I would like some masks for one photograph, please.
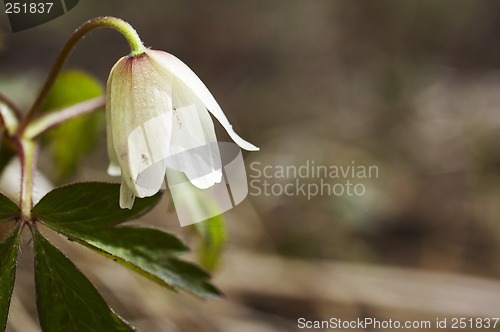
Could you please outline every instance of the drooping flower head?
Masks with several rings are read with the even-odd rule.
[[[215,99],[203,83],[191,69],[176,57],[166,52],[147,49],[142,55],[122,57],[112,68],[107,85],[106,115],[107,119],[108,152],[110,160],[109,175],[122,175],[120,198],[120,207],[131,208],[136,197],[148,197],[158,192],[162,186],[167,168],[184,173],[192,184],[201,189],[205,189],[221,181],[222,175],[220,154],[217,143],[214,126],[209,112],[220,122],[234,142],[245,150],[254,151],[259,149],[237,135]]]

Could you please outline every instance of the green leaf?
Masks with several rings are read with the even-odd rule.
[[[187,249],[181,241],[174,236],[154,229],[129,227],[116,227],[100,229],[93,229],[72,223],[49,222],[43,220],[43,224],[75,241],[163,286],[173,289],[181,289],[203,298],[211,298],[218,297],[222,294],[215,287],[208,283],[209,275],[196,266],[178,259],[173,256],[185,253]],[[82,224],[87,223],[83,220]]]
[[[104,331],[108,332],[121,331],[132,331],[134,330],[112,311],[92,284],[65,255],[47,241],[37,230],[34,234],[35,260],[35,278],[37,298],[37,308],[41,327],[44,332],[87,332]]]
[[[136,219],[148,212],[158,203],[161,197],[161,192],[151,197],[140,199],[136,199],[132,209],[121,209],[119,206],[119,198],[120,184],[92,182],[90,183],[78,183],[56,188],[43,197],[37,205],[32,210],[34,217],[43,221],[68,225],[73,224],[82,231],[89,231],[93,229],[116,225],[125,222],[129,220]]]
[[[213,298],[218,297],[222,294],[208,282],[210,277],[207,273],[191,263],[182,261],[172,256],[185,252],[187,248],[175,237],[167,233],[152,229],[123,227],[115,227],[86,234],[74,232],[69,229],[60,232],[69,236],[74,240],[103,255],[163,286],[173,289],[181,289],[203,298]],[[50,223],[45,224],[50,227]]]
[[[103,93],[103,89],[98,81],[91,76],[81,71],[75,70],[69,70],[61,73],[53,86],[42,109],[42,112],[47,112],[68,107],[87,100],[101,96]]]
[[[19,247],[20,232],[16,228],[0,245],[0,328],[3,332],[6,327],[11,298],[15,280],[16,260]]]
[[[54,164],[58,167],[57,172],[58,181],[63,181],[75,172],[82,159],[97,143],[99,135],[104,126],[104,115],[97,112],[96,112],[71,120],[49,131],[45,137],[49,144]],[[44,112],[59,110],[103,95],[103,90],[99,82],[92,77],[80,71],[72,70],[61,74],[52,89],[42,110]]]
[[[34,217],[40,220],[43,224],[64,235],[70,239],[84,245],[163,286],[176,289],[182,289],[203,298],[210,298],[220,296],[220,292],[206,281],[211,277],[207,273],[194,265],[181,261],[173,256],[185,252],[187,248],[174,236],[154,229],[123,227],[112,227],[126,221],[137,218],[150,210],[160,200],[160,194],[147,198],[136,200],[132,209],[120,209],[118,205],[119,195],[119,184],[91,183],[81,183],[58,188],[47,194],[32,210]]]
[[[217,266],[219,262],[221,254],[225,246],[227,239],[227,235],[224,221],[221,215],[220,215],[194,225],[201,239],[201,243],[198,254],[200,263],[209,271],[213,271]]]
[[[8,198],[2,194],[0,192],[0,223],[12,220],[15,216],[19,214],[20,211],[18,206]]]

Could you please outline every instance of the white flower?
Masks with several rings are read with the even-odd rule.
[[[246,150],[257,151],[257,147],[244,140],[236,134],[217,102],[203,83],[190,68],[174,56],[163,51],[147,50],[141,55],[136,57],[128,56],[121,58],[112,68],[107,85],[107,100],[106,104],[108,153],[110,160],[109,175],[122,175],[120,195],[120,208],[131,208],[135,198],[152,196],[159,191],[163,183],[167,167],[184,173],[192,184],[201,189],[205,189],[221,181],[222,176],[220,156],[213,123],[208,111],[219,121],[237,145]]]

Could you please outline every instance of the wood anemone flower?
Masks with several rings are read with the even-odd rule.
[[[220,122],[234,142],[242,148],[249,151],[255,151],[259,149],[236,134],[217,102],[203,83],[191,69],[176,57],[166,52],[147,49],[142,55],[122,57],[112,68],[107,85],[106,108],[108,153],[110,161],[109,175],[122,175],[120,195],[120,208],[132,208],[135,197],[150,197],[160,190],[163,183],[167,168],[183,172],[191,183],[198,188],[206,189],[222,181],[222,165],[213,122],[209,112]]]

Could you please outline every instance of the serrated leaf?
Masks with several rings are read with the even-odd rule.
[[[115,227],[109,229],[93,232],[89,234],[81,234],[73,239],[103,255],[163,286],[174,289],[181,289],[203,298],[213,298],[218,297],[222,294],[208,282],[210,278],[209,274],[192,264],[172,256],[182,252],[185,247],[179,245],[180,241],[166,233],[150,229]]]
[[[205,267],[207,270],[212,271],[216,268],[227,240],[227,236],[226,229],[223,218],[219,215],[208,220],[198,223],[194,225],[200,237],[201,241],[198,255],[201,265]]]
[[[163,240],[168,234],[159,231],[153,232],[147,229],[128,229],[119,227],[109,229],[85,235],[75,240],[86,246],[161,285],[170,288],[183,290],[203,298],[213,298],[218,297],[222,294],[208,282],[210,275],[193,264],[181,260],[172,256],[179,253],[172,250],[171,243]],[[143,237],[148,230],[150,237]],[[129,231],[124,234],[124,230]]]
[[[92,284],[65,255],[47,241],[39,232],[35,230],[34,235],[35,259],[35,279],[37,298],[37,308],[41,327],[44,332],[91,332],[100,331],[113,332],[132,331],[134,330],[112,311]]]
[[[69,121],[48,132],[45,138],[49,143],[52,156],[58,172],[57,176],[60,181],[67,179],[77,168],[82,159],[96,144],[100,133],[104,126],[104,115],[100,113],[95,112]],[[62,73],[55,83],[42,110],[44,112],[59,110],[103,95],[103,89],[98,81],[85,73],[80,71],[73,70]]]
[[[163,286],[174,289],[181,289],[203,298],[211,298],[218,297],[222,294],[215,287],[208,283],[210,276],[205,272],[191,263],[181,261],[173,256],[184,253],[188,250],[175,236],[154,229],[129,227],[116,227],[91,230],[87,227],[70,223],[52,222],[46,219],[43,224],[77,242]]]
[[[19,240],[20,238],[18,229],[16,229],[2,242],[0,244],[0,328],[3,332],[6,327],[11,298],[15,280],[16,260],[19,247]]]
[[[120,184],[92,182],[90,183],[78,183],[56,188],[46,195],[40,201],[32,210],[34,217],[43,221],[50,221],[51,223],[70,224],[74,225],[84,232],[105,227],[112,226],[131,220],[136,219],[148,212],[158,203],[161,197],[161,192],[151,197],[136,200],[132,209],[121,209],[119,206],[119,196]]]
[[[0,223],[5,222],[11,220],[17,215],[19,214],[20,210],[16,203],[12,202],[11,200],[1,193],[0,194]]]
[[[45,225],[75,241],[86,246],[136,272],[164,286],[176,289],[182,289],[200,297],[209,298],[220,296],[220,292],[206,281],[211,277],[207,273],[194,265],[180,260],[171,256],[185,252],[186,248],[178,239],[167,233],[152,229],[124,227],[112,227],[126,221],[137,218],[150,210],[160,200],[160,193],[150,198],[136,199],[132,210],[122,209],[118,206],[119,194],[119,185],[102,183],[81,183],[58,188],[47,194],[32,210],[33,216],[41,221]]]
[[[67,225],[56,223],[42,221],[43,224],[66,236],[71,240],[75,241],[79,241],[83,239],[90,244],[108,251],[123,252],[118,256],[126,256],[130,255],[145,256],[149,255],[153,252],[160,257],[167,257],[186,253],[188,249],[178,238],[172,235],[153,228],[125,227],[116,227],[94,230],[88,233],[85,233],[86,228],[73,225]]]

